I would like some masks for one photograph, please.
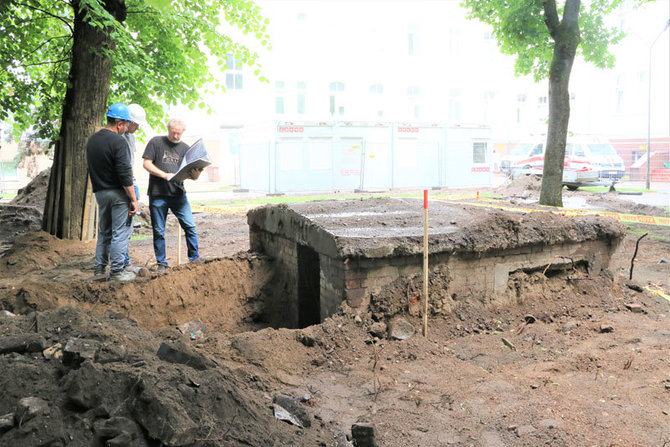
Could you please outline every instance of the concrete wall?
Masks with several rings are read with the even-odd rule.
[[[452,301],[477,301],[483,304],[507,304],[515,295],[508,285],[510,274],[517,271],[542,271],[549,265],[548,271],[569,269],[574,264],[586,265],[590,276],[595,276],[608,267],[610,259],[618,245],[607,240],[572,244],[531,246],[505,251],[482,254],[466,253],[451,255],[444,253],[429,256],[429,297],[433,313],[449,312]],[[399,299],[405,298],[403,287],[398,287],[398,283],[409,284],[411,280],[414,288],[421,291],[423,282],[423,258],[419,256],[405,257],[349,260],[345,265],[345,294],[348,304],[353,307],[366,307],[376,299],[382,299],[389,288],[394,288],[395,293],[404,294]]]
[[[618,245],[617,241],[608,239],[557,245],[538,245],[522,247],[510,250],[484,253],[432,254],[429,259],[429,295],[432,314],[449,313],[452,303],[462,301],[506,305],[516,300],[514,287],[510,282],[510,273],[542,271],[548,266],[548,276],[554,270],[570,270],[574,264],[586,266],[589,275],[596,276],[609,265],[610,259]],[[319,271],[320,315],[321,321],[334,313],[344,299],[351,307],[365,310],[372,304],[376,306],[383,300],[395,302],[381,306],[388,312],[404,311],[407,307],[411,288],[413,297],[420,296],[423,282],[423,257],[419,256],[339,259],[319,252]],[[257,229],[250,231],[251,250],[264,252],[275,259],[277,268],[273,301],[266,305],[267,312],[282,323],[270,323],[277,326],[297,327],[299,314],[297,243],[285,237]]]

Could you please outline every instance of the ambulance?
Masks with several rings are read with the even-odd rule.
[[[600,137],[586,136],[569,137],[566,147],[563,176],[563,183],[569,190],[575,190],[582,186],[599,184],[603,182],[612,183],[620,180],[625,172],[623,160],[615,151],[609,141]],[[501,163],[501,169],[513,178],[522,175],[543,175],[544,155],[547,141],[543,140],[516,144]]]

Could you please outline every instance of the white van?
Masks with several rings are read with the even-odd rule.
[[[563,177],[563,184],[572,190],[584,185],[596,183],[600,181],[615,182],[621,179],[625,173],[624,161],[616,152],[607,139],[593,136],[574,136],[568,138],[566,146],[565,161]],[[542,175],[546,142],[546,137],[541,137],[528,142],[516,144],[501,162],[501,170],[512,177],[524,174]]]
[[[573,155],[585,157],[591,164],[594,170],[597,170],[599,178],[603,180],[618,181],[625,175],[625,167],[623,159],[618,154],[610,143],[608,139],[602,137],[592,136],[575,136],[568,138],[566,149],[566,155]]]

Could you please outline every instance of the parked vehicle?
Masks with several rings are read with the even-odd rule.
[[[502,161],[501,166],[506,166],[508,174],[513,178],[516,178],[521,175],[534,175],[541,176],[543,173],[545,142],[540,143],[530,143],[517,145],[512,152],[510,157]],[[582,186],[592,184],[596,184],[600,181],[598,171],[594,170],[591,163],[585,156],[577,154],[571,146],[569,151],[566,146],[566,152],[563,173],[563,185],[571,190],[575,190]]]
[[[606,139],[592,136],[577,137],[569,137],[566,147],[563,182],[570,190],[576,190],[578,187],[603,181],[613,183],[620,180],[625,174],[624,162]],[[536,141],[515,145],[511,150],[501,161],[501,170],[511,177],[527,174],[542,175],[544,159],[545,141]]]
[[[607,139],[602,137],[589,136],[569,138],[566,148],[566,154],[585,157],[591,164],[594,170],[598,171],[598,175],[601,180],[615,182],[621,180],[625,173],[625,167],[623,159],[616,151]]]

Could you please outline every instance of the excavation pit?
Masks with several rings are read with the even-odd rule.
[[[280,320],[285,327],[303,327],[318,323],[335,312],[342,302],[362,310],[370,308],[387,316],[403,311],[417,312],[423,280],[423,203],[417,199],[372,198],[363,200],[333,200],[297,204],[264,206],[248,212],[251,250],[265,253],[275,260],[276,278],[272,302],[265,302],[274,326]],[[455,302],[465,302],[486,305],[504,305],[518,300],[521,293],[520,275],[540,275],[544,278],[559,276],[563,281],[574,277],[597,276],[608,267],[610,259],[625,234],[624,226],[608,218],[597,216],[566,217],[547,212],[512,213],[498,209],[433,201],[430,205],[428,230],[430,313],[437,314],[449,312]]]

